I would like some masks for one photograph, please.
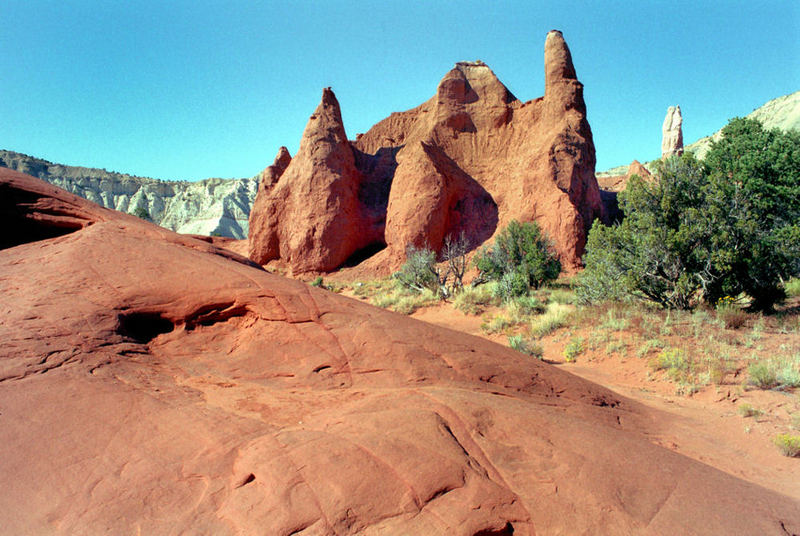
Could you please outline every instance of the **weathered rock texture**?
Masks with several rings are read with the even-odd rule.
[[[484,340],[439,328],[267,273],[242,257],[117,212],[104,209],[36,179],[0,169],[0,218],[12,237],[0,251],[0,480],[0,525],[7,534],[192,534],[361,535],[706,534],[783,534],[800,532],[800,504],[652,443],[666,417],[551,366]]]
[[[669,106],[662,128],[662,159],[674,155],[681,155],[683,151],[682,116],[680,106]]]
[[[35,176],[105,207],[131,213],[140,210],[145,210],[153,222],[166,228],[182,233],[210,235],[214,234],[241,239],[248,236],[248,218],[256,193],[259,178],[237,179],[208,179],[196,182],[174,181],[165,181],[111,172],[102,169],[67,166],[9,151],[0,151],[0,166],[12,169]]]
[[[324,91],[322,102],[306,127],[300,150],[273,188],[258,195],[267,197],[253,218],[265,224],[250,226],[251,258],[262,264],[279,257],[289,262],[295,272],[332,270],[359,252],[386,248],[370,261],[382,266],[396,266],[404,260],[406,247],[413,244],[439,249],[445,237],[463,233],[475,248],[513,219],[538,222],[552,239],[563,264],[569,269],[578,267],[590,223],[602,214],[602,204],[594,175],[595,153],[580,82],[576,78],[570,52],[560,32],[549,32],[545,45],[545,96],[525,103],[518,101],[483,62],[460,62],[441,80],[436,95],[416,108],[389,116],[351,143],[346,140],[338,104],[329,89]]]

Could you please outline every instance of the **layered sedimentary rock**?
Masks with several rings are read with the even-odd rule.
[[[550,31],[545,42],[545,96],[525,103],[518,101],[483,62],[460,62],[441,80],[435,96],[414,109],[391,115],[347,144],[338,111],[330,117],[336,124],[335,142],[315,142],[317,111],[307,127],[299,151],[273,189],[267,193],[263,211],[277,216],[264,218],[266,225],[250,228],[251,258],[262,264],[278,257],[288,261],[294,271],[329,270],[340,266],[343,260],[365,249],[386,247],[375,259],[383,266],[396,266],[403,261],[407,246],[425,244],[437,250],[446,236],[463,234],[474,249],[511,220],[537,221],[552,240],[565,268],[577,268],[591,222],[604,213],[594,172],[595,153],[580,82],[576,78],[570,52],[560,32]],[[325,240],[293,238],[314,236],[326,229],[339,239],[335,256]],[[294,192],[316,192],[310,197],[301,194],[304,204],[299,212],[298,203],[290,200]],[[332,186],[346,183],[349,194],[333,193]],[[325,92],[322,107],[332,97]],[[321,214],[327,223],[320,226]],[[338,202],[325,202],[328,196]]]
[[[674,155],[681,155],[683,151],[682,118],[680,106],[670,106],[665,117],[662,127],[662,159]]]
[[[107,208],[148,216],[154,223],[181,233],[209,235],[213,234],[235,238],[246,238],[248,234],[248,218],[257,190],[258,178],[236,179],[224,179],[214,178],[194,182],[178,181],[165,181],[107,171],[103,169],[67,166],[9,151],[0,151],[0,166],[30,174]]]
[[[656,444],[669,417],[521,353],[475,337],[440,328],[270,274],[243,257],[118,212],[102,208],[34,178],[0,168],[0,217],[8,233],[0,251],[0,481],[0,525],[6,534],[187,534],[366,535],[701,534],[783,534],[800,532],[800,504]]]

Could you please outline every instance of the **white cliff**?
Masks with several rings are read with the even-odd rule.
[[[128,175],[99,169],[60,165],[18,153],[0,150],[0,165],[37,177],[105,207],[141,216],[146,214],[155,223],[172,230],[183,233],[226,236],[240,239],[248,237],[248,219],[258,186],[258,177],[239,179],[223,179],[213,178],[195,182],[177,181],[165,181]]]

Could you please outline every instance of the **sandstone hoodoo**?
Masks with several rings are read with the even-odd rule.
[[[31,177],[0,168],[0,218],[14,240],[0,244],[0,456],[0,523],[4,534],[194,534],[358,535],[709,534],[783,534],[800,532],[800,505],[795,501],[657,445],[669,417],[552,366],[486,340],[420,322],[269,273],[246,258],[94,204]]]
[[[682,118],[680,106],[669,106],[662,128],[662,159],[674,155],[681,155],[683,151]]]
[[[461,62],[445,75],[432,98],[412,110],[392,114],[350,143],[345,136],[338,104],[331,90],[324,90],[322,102],[307,124],[300,149],[272,189],[260,189],[250,224],[250,257],[261,264],[280,257],[296,272],[334,270],[351,258],[379,251],[370,262],[391,269],[403,262],[407,245],[426,245],[438,251],[445,237],[463,234],[474,249],[511,220],[537,221],[553,242],[563,265],[568,269],[578,268],[590,223],[604,213],[594,172],[595,154],[581,83],[577,80],[569,49],[559,31],[550,31],[545,42],[545,96],[526,102],[518,100],[483,62]]]

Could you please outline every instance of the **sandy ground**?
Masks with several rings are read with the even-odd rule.
[[[789,431],[790,414],[800,411],[800,397],[792,393],[743,389],[742,385],[707,386],[690,396],[676,394],[675,384],[650,372],[645,359],[604,355],[602,351],[582,354],[575,363],[565,363],[562,353],[567,341],[562,329],[542,339],[544,359],[563,369],[652,407],[679,417],[662,436],[652,438],[653,442],[710,465],[736,476],[800,500],[800,459],[782,456],[771,440],[775,435]],[[411,317],[430,323],[479,336],[507,345],[509,340],[505,334],[488,335],[481,330],[482,317],[465,315],[448,304],[418,310]],[[744,417],[736,410],[741,403],[748,403],[765,413],[757,417]],[[790,337],[799,337],[795,335],[773,335],[775,346]]]

